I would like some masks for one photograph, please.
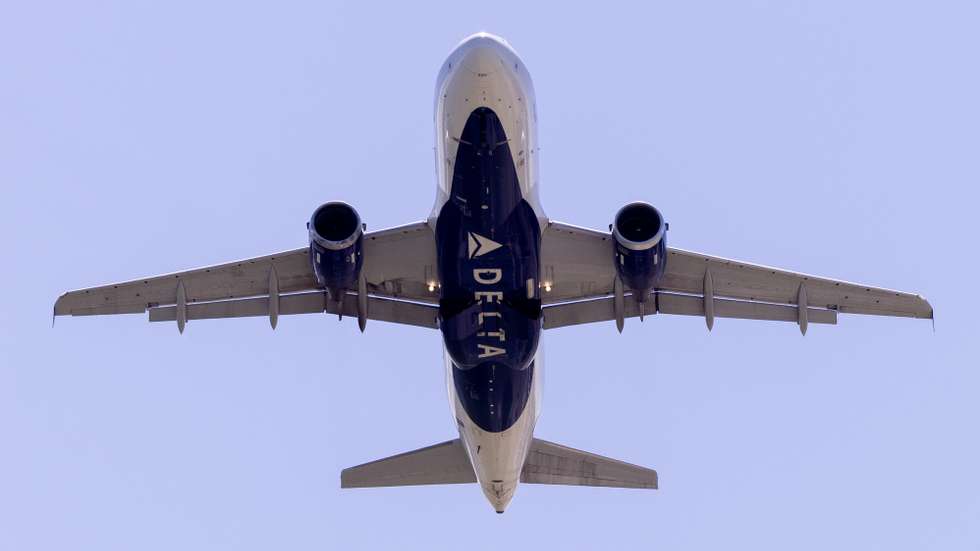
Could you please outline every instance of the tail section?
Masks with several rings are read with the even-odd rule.
[[[533,439],[521,476],[521,481],[526,483],[653,489],[658,489],[658,476],[655,470],[646,468],[537,439]]]
[[[477,481],[469,459],[460,441],[456,439],[345,469],[341,473],[341,488],[445,484],[472,483]]]
[[[658,489],[658,475],[654,470],[533,438],[520,478],[523,483],[649,489]],[[460,440],[456,439],[342,470],[341,488],[472,483],[477,482],[471,463]]]

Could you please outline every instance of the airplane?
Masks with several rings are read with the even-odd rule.
[[[541,401],[542,361],[539,344],[543,331],[579,324],[613,322],[621,333],[626,319],[656,315],[702,316],[710,332],[717,317],[796,323],[805,336],[809,324],[835,324],[840,313],[933,319],[932,305],[919,295],[797,273],[667,246],[668,225],[660,211],[646,202],[627,203],[614,216],[607,232],[588,229],[548,219],[539,202],[539,154],[535,94],[528,68],[505,39],[478,32],[459,43],[442,65],[436,82],[434,115],[437,187],[435,205],[426,220],[369,233],[355,208],[333,200],[316,208],[307,224],[309,245],[279,253],[191,270],[68,292],[56,300],[54,316],[148,313],[150,322],[175,322],[180,333],[191,320],[267,316],[274,330],[280,316],[325,313],[356,320],[362,333],[369,319],[441,331],[448,395],[459,438],[342,470],[342,488],[477,483],[496,512],[503,513],[520,483],[657,489],[657,471],[534,438]]]

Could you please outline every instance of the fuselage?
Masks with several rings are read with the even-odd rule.
[[[543,365],[541,356],[540,235],[547,222],[538,202],[536,114],[534,91],[528,71],[516,53],[504,40],[481,32],[462,41],[443,63],[437,80],[435,102],[437,197],[430,221],[436,236],[440,292],[440,327],[444,337],[448,394],[457,427],[483,492],[497,511],[502,513],[516,490],[539,411]]]

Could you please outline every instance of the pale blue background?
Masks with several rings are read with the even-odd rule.
[[[686,549],[977,549],[980,545],[980,464],[977,342],[978,59],[978,10],[973,2],[690,2],[548,6],[526,2],[455,2],[436,5],[351,3],[9,2],[0,7],[0,155],[2,267],[0,271],[0,549],[82,550],[639,548]],[[813,326],[803,339],[794,325],[720,320],[709,336],[701,319],[659,316],[617,334],[612,323],[546,334],[547,381],[540,437],[659,469],[662,489],[656,492],[523,485],[505,516],[495,515],[476,486],[339,491],[341,468],[453,437],[437,332],[371,323],[366,334],[325,316],[285,317],[274,334],[265,319],[191,323],[182,337],[172,324],[148,324],[142,316],[50,320],[51,303],[65,290],[304,246],[307,216],[325,199],[349,200],[373,229],[422,219],[434,201],[431,107],[435,72],[456,41],[480,29],[504,35],[523,56],[537,84],[542,149],[542,199],[550,217],[602,229],[625,201],[648,199],[666,214],[675,246],[921,293],[937,308],[937,332],[926,321],[842,317],[837,327]]]

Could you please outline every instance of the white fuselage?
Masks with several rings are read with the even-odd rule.
[[[435,157],[438,186],[436,203],[429,221],[435,229],[440,210],[449,198],[458,143],[468,117],[476,108],[487,107],[495,112],[505,130],[523,197],[531,206],[542,230],[547,222],[538,199],[538,156],[535,97],[530,75],[516,52],[503,39],[484,33],[479,33],[462,41],[448,57],[439,72],[435,97]],[[516,423],[501,432],[488,432],[480,428],[467,414],[457,395],[453,381],[451,361],[447,353],[445,362],[449,398],[459,433],[482,489],[496,510],[501,513],[514,495],[530,445],[541,402],[542,355],[540,345],[536,354],[532,390],[527,404]]]

